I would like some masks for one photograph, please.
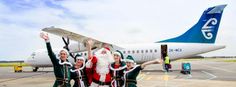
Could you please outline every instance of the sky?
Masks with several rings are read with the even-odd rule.
[[[204,56],[235,56],[236,42],[236,34],[234,23],[236,23],[236,0],[0,0],[0,50],[1,53],[0,60],[15,60],[28,58],[32,52],[38,49],[45,49],[45,42],[39,36],[41,29],[52,26],[59,27],[80,34],[91,37],[95,37],[100,40],[120,44],[145,43],[152,43],[181,35],[196,23],[205,9],[216,5],[227,4],[222,17],[216,41],[216,44],[221,44],[226,45],[227,48],[204,54]],[[61,37],[49,34],[51,43],[54,48],[60,48],[64,46]]]

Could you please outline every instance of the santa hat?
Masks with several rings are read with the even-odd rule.
[[[128,55],[125,60],[125,62],[128,62],[135,63],[135,62],[132,56],[130,55]]]
[[[103,52],[101,51],[106,51],[107,53],[111,53],[108,49],[104,48],[100,48],[102,49],[97,50],[97,52],[95,52],[95,55],[99,55]]]
[[[106,49],[110,51],[110,48],[106,47],[103,47]]]
[[[107,43],[103,43],[102,46],[104,48],[110,51],[112,50],[109,48],[111,46],[105,47],[104,46],[105,44],[110,45]]]

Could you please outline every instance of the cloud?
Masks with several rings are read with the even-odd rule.
[[[203,11],[208,7],[207,3],[186,4],[187,3],[194,3],[198,1],[177,1],[179,2],[173,1],[162,1],[150,0],[146,1],[142,0],[115,0],[111,1],[107,0],[95,0],[89,1],[84,0],[80,1],[64,1],[60,3],[63,7],[68,9],[72,13],[81,16],[85,18],[85,20],[81,20],[83,28],[92,32],[90,33],[98,34],[102,33],[106,35],[119,35],[119,37],[113,37],[116,39],[110,42],[118,42],[116,40],[123,36],[125,38],[129,40],[121,41],[126,43],[143,42],[155,42],[155,41],[176,36],[176,33],[171,32],[177,32],[178,34],[182,34],[184,32],[194,24],[195,24],[198,19]],[[131,36],[127,35],[127,31],[131,31],[134,29],[142,30],[142,33],[139,34],[139,36]],[[183,21],[182,22],[183,18],[192,19],[192,20]],[[110,39],[109,37],[99,36],[101,38]],[[192,10],[187,7],[199,8],[197,9]],[[198,14],[197,16],[188,14],[194,14]],[[141,39],[143,38],[150,38],[148,39]],[[183,4],[185,6],[179,6]]]
[[[75,24],[69,19],[71,18],[66,17],[63,11],[63,9],[58,9],[49,7],[42,3],[34,4],[30,7],[32,8],[27,8],[27,5],[32,3],[24,3],[24,5],[19,5],[23,2],[17,3],[19,2],[16,2],[12,4],[5,4],[10,2],[6,2],[4,5],[2,1],[2,3],[0,3],[0,12],[1,10],[0,19],[0,38],[2,42],[1,44],[0,42],[0,47],[5,49],[1,49],[2,54],[0,57],[3,58],[9,57],[14,58],[27,58],[30,53],[37,49],[44,48],[43,42],[39,37],[40,30],[45,27],[50,26],[60,26],[60,27],[72,25]],[[57,47],[63,45],[61,44],[56,44],[55,46]],[[14,8],[19,8],[15,11]],[[58,36],[57,39],[55,40],[58,40]]]
[[[217,39],[217,43],[226,44],[230,47],[226,51],[227,55],[233,55],[232,49],[236,49],[236,47],[232,45],[236,41],[231,37],[235,37],[234,32],[235,27],[232,23],[236,20],[234,16],[236,11],[235,6],[235,1],[231,0],[224,1],[220,0],[209,1],[203,0],[180,0],[176,1],[168,0],[163,1],[155,0],[25,0],[21,1],[9,0],[4,1],[0,1],[0,39],[4,43],[0,43],[1,51],[3,53],[0,57],[11,57],[15,58],[19,56],[24,57],[28,56],[33,50],[38,49],[45,48],[43,40],[39,38],[38,35],[42,28],[53,26],[63,28],[77,33],[96,38],[100,40],[116,43],[142,43],[153,42],[177,36],[183,33],[196,23],[205,9],[210,6],[228,3],[228,5],[225,10],[220,27]],[[53,47],[58,48],[62,47],[63,43],[60,38],[54,35],[50,35]],[[215,53],[216,54],[221,55],[221,53]]]

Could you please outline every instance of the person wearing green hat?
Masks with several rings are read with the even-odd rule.
[[[126,65],[124,61],[123,60],[123,54],[118,50],[113,53],[114,59],[115,62],[111,63],[110,66],[111,71],[112,75],[112,79],[111,86],[114,87],[122,87],[124,82],[122,78],[122,77],[124,73],[123,72],[126,67]]]
[[[67,50],[66,49],[62,49],[59,54],[59,57],[61,58],[57,59],[57,58],[52,50],[49,39],[48,34],[41,33],[40,36],[41,38],[45,40],[48,53],[49,56],[53,65],[54,73],[54,74],[56,78],[55,82],[54,83],[53,87],[71,87],[70,80],[71,80],[70,75],[70,70],[72,66],[72,65],[67,59],[69,54]]]
[[[161,63],[161,61],[157,59],[155,60],[144,62],[144,63],[140,65],[136,65],[134,58],[130,55],[128,55],[125,60],[127,68],[124,70],[124,78],[123,76],[124,80],[124,84],[123,87],[138,87],[136,86],[137,82],[136,79],[141,70],[143,69],[148,65],[157,63]]]
[[[85,62],[85,58],[79,55],[77,55],[75,56],[76,60],[75,64],[70,71],[71,71],[71,79],[75,80],[74,81],[74,83],[73,87],[89,87],[88,79],[86,74],[87,72],[86,73]]]

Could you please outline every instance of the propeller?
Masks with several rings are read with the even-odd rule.
[[[70,56],[75,60],[73,61],[76,61],[76,57],[72,54],[74,53],[70,53],[70,51],[69,47],[70,41],[68,37],[65,39],[65,37],[62,37],[62,39],[65,45],[66,46],[62,47],[68,51]]]
[[[69,38],[67,38],[67,42],[63,36],[62,39],[65,45],[63,48],[67,49],[69,52],[69,46],[68,48],[69,44]]]

